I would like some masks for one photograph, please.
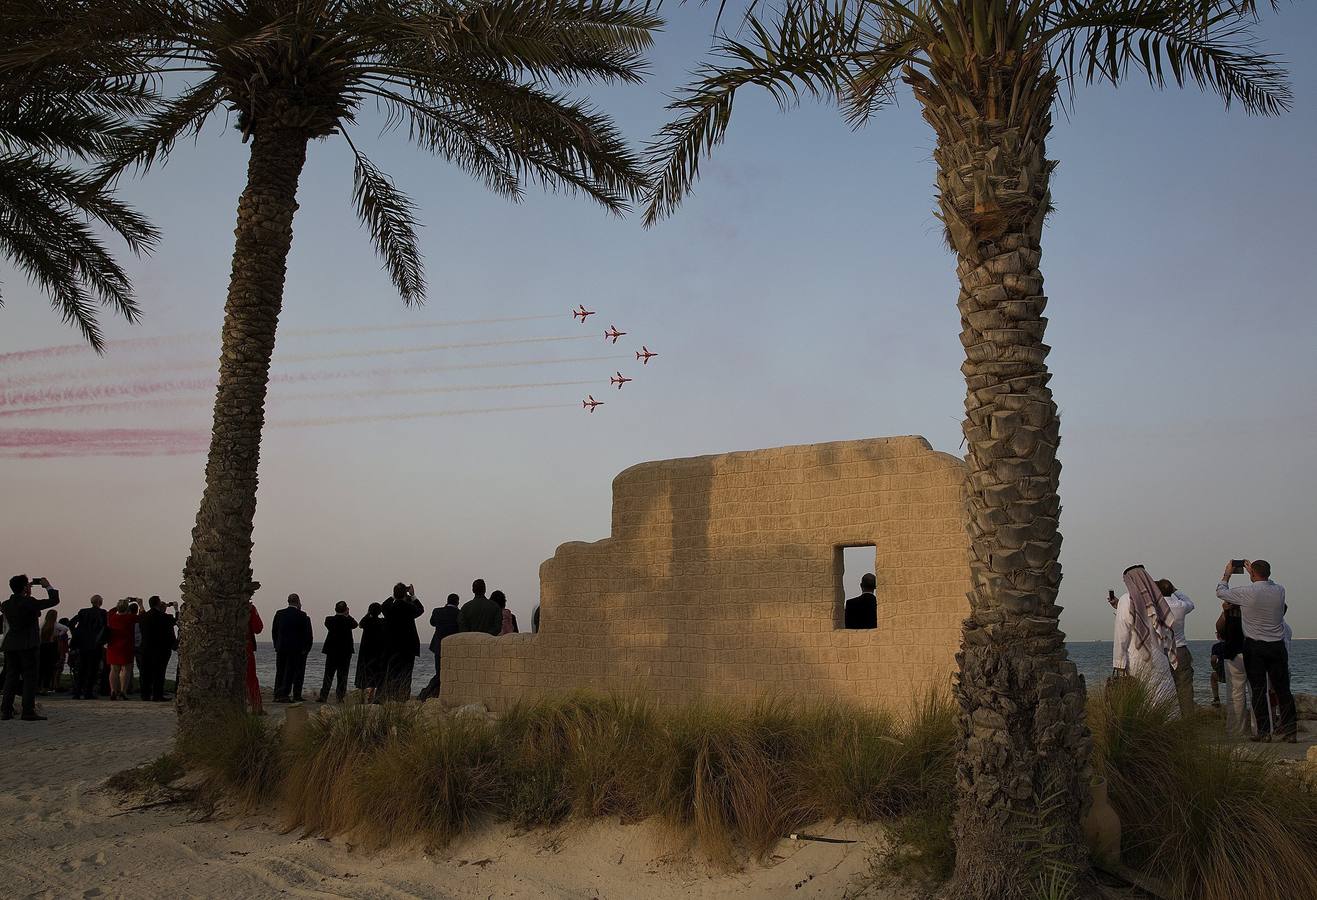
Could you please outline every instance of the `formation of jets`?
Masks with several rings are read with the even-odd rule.
[[[582,303],[576,308],[571,310],[573,320],[579,319],[581,323],[585,324],[589,316],[596,315],[597,311],[587,309]],[[627,332],[619,330],[615,324],[609,327],[603,334],[604,340],[616,345],[620,337],[627,335]],[[627,383],[635,379],[623,375],[619,370],[609,380],[609,385],[615,385],[619,391]],[[636,359],[644,365],[648,365],[649,360],[658,355],[643,345],[641,350],[635,352]],[[587,395],[586,399],[582,401],[583,408],[592,414],[597,406],[604,405],[603,401],[595,400],[592,395]]]

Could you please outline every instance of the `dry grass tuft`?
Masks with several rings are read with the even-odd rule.
[[[1237,745],[1222,744],[1205,735],[1202,721],[1176,719],[1173,706],[1154,702],[1137,680],[1123,679],[1089,701],[1089,722],[1095,738],[1096,764],[1108,782],[1111,799],[1123,823],[1123,846],[1126,862],[1169,885],[1179,896],[1218,900],[1246,897],[1317,897],[1317,792],[1285,770]]]
[[[266,806],[278,797],[286,768],[279,730],[267,719],[236,711],[220,721],[202,737],[191,740],[180,740],[176,750],[182,758],[200,766],[234,795],[242,806],[252,809]]]

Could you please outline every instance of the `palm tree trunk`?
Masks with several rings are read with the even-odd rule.
[[[1059,416],[1049,388],[1040,239],[1044,219],[1050,207],[1049,176],[1054,164],[1044,156],[1056,83],[1023,65],[976,79],[977,90],[910,72],[906,75],[937,134],[938,202],[949,242],[956,253],[967,391],[964,429],[968,450],[967,518],[971,550],[971,613],[964,626],[955,692],[961,714],[961,743],[957,760],[956,865],[953,894],[973,898],[1031,896],[1047,866],[1078,874],[1088,866],[1079,823],[1087,802],[1091,741],[1084,718],[1084,687],[1058,628],[1059,550]]]
[[[305,162],[308,137],[302,130],[273,129],[253,134],[246,187],[239,201],[231,277],[226,304],[213,427],[203,496],[193,532],[192,548],[183,573],[180,655],[181,684],[177,700],[181,737],[204,732],[206,724],[243,707],[249,603],[259,584],[251,579],[251,537],[256,504],[259,452],[269,371],[282,299],[299,176]]]

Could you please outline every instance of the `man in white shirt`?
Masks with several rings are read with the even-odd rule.
[[[1240,608],[1244,635],[1244,661],[1252,695],[1252,703],[1258,732],[1252,740],[1268,743],[1272,738],[1268,701],[1268,680],[1277,695],[1281,715],[1276,730],[1277,737],[1288,742],[1296,742],[1296,712],[1294,699],[1290,689],[1288,651],[1284,641],[1285,589],[1271,580],[1271,567],[1266,560],[1245,561],[1243,566],[1250,579],[1250,584],[1231,588],[1228,581],[1233,573],[1233,562],[1228,562],[1217,588],[1217,598]]]
[[[1174,678],[1180,711],[1183,716],[1191,714],[1195,708],[1193,696],[1193,659],[1185,635],[1185,617],[1196,608],[1192,601],[1187,595],[1180,591],[1167,579],[1159,579],[1156,583],[1166,601],[1171,613],[1171,620],[1177,664],[1174,670]]]

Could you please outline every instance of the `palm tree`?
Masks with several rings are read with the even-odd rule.
[[[350,135],[363,103],[382,109],[387,130],[403,126],[414,143],[475,175],[497,194],[517,200],[528,181],[584,194],[612,212],[622,212],[647,186],[641,161],[629,150],[612,121],[566,91],[581,83],[641,81],[644,55],[661,20],[628,0],[56,0],[48,6],[63,27],[54,51],[60,59],[112,41],[133,71],[185,82],[161,109],[144,120],[138,139],[118,153],[108,172],[147,167],[169,156],[180,137],[195,134],[211,117],[228,109],[244,142],[250,142],[246,187],[240,196],[205,487],[182,580],[183,609],[179,714],[183,735],[195,734],[242,702],[248,602],[257,587],[250,565],[263,410],[301,175],[310,141],[341,134],[354,155],[353,200],[386,271],[406,304],[422,303],[426,293],[413,204],[362,152]]]
[[[1053,109],[1080,81],[1118,84],[1130,77],[1145,77],[1154,85],[1195,83],[1258,115],[1288,109],[1291,94],[1276,60],[1255,51],[1251,26],[1257,15],[1251,0],[787,0],[771,22],[746,13],[747,40],[719,37],[711,61],[670,105],[675,115],[651,147],[656,182],[648,199],[647,224],[671,213],[693,186],[701,159],[724,139],[736,93],[747,84],[764,88],[785,108],[804,94],[836,101],[857,125],[895,95],[898,77],[910,86],[936,136],[937,204],[947,243],[956,255],[966,387],[967,508],[972,588],[954,689],[961,715],[955,838],[958,851],[952,892],[966,897],[1010,897],[1032,890],[1030,868],[1045,848],[1054,865],[1081,867],[1085,859],[1078,823],[1087,800],[1090,742],[1085,722],[1083,689],[1059,629],[1059,420],[1049,383],[1040,254],[1043,222],[1051,208],[1046,143]]]
[[[0,253],[44,291],[67,323],[74,324],[97,353],[105,351],[97,319],[97,303],[111,308],[132,323],[139,315],[129,280],[93,228],[96,223],[118,234],[135,254],[148,251],[158,235],[142,217],[114,198],[104,181],[71,162],[95,166],[131,135],[128,118],[148,111],[152,96],[148,86],[139,80],[120,78],[91,56],[33,70],[7,67],[0,81]],[[0,58],[42,37],[32,14],[32,2],[0,2]]]

